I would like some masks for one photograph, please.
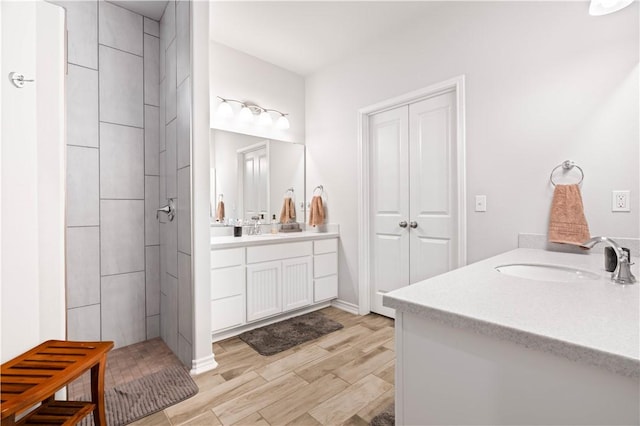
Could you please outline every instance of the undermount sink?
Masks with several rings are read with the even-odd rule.
[[[495,267],[496,270],[504,274],[527,279],[542,281],[567,282],[575,282],[600,279],[600,275],[581,269],[571,267],[543,264],[535,264],[519,263],[517,264],[508,264]]]

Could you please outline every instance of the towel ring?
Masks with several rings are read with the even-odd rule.
[[[324,192],[323,185],[319,185],[314,188],[313,193],[314,196],[321,196]],[[319,190],[320,192],[318,194],[315,192]]]
[[[290,189],[289,187],[285,193],[285,197],[288,197],[293,198],[294,193],[294,189],[292,186]]]
[[[223,194],[219,194],[218,197],[218,201],[220,201],[218,202],[223,201]]]
[[[566,171],[570,170],[575,167],[580,171],[581,176],[579,182],[576,184],[580,185],[583,182],[584,178],[584,173],[583,169],[572,161],[568,160],[565,160],[565,161],[555,167],[552,171],[550,175],[550,181],[551,183],[555,188],[556,184],[553,179],[553,175],[556,170],[561,167]]]

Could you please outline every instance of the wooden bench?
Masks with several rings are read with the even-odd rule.
[[[104,376],[107,352],[113,348],[113,342],[75,342],[50,340],[3,364],[0,373],[0,385],[1,425],[73,425],[92,412],[94,413],[94,422],[96,426],[106,426],[106,418],[104,402]],[[55,401],[55,393],[90,369],[91,371],[91,401]],[[40,403],[39,407],[16,422],[15,416]]]

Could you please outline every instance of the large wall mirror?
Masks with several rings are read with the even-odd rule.
[[[296,213],[296,222],[305,222],[305,156],[303,144],[268,139],[220,130],[212,129],[210,142],[212,155],[211,163],[211,196],[213,222],[221,226],[239,219],[246,221],[257,215],[264,222],[269,222],[274,214],[279,222],[285,198],[292,198]],[[225,203],[225,221],[216,222],[216,209],[220,199]]]

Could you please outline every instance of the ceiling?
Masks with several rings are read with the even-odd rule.
[[[161,19],[168,0],[108,0],[108,2],[118,5],[129,10],[158,21]]]
[[[436,7],[437,3],[428,1],[242,1],[214,1],[210,2],[210,39],[222,44],[296,73],[305,76],[342,59],[389,33],[397,31]],[[167,0],[106,0],[129,10],[159,21],[167,4]]]
[[[261,1],[211,1],[210,6],[210,39],[301,75],[306,76],[330,64],[340,60],[389,33],[400,30],[405,26],[436,7],[436,3],[417,1],[404,2],[396,1],[381,2],[347,1],[305,1],[283,2]]]

